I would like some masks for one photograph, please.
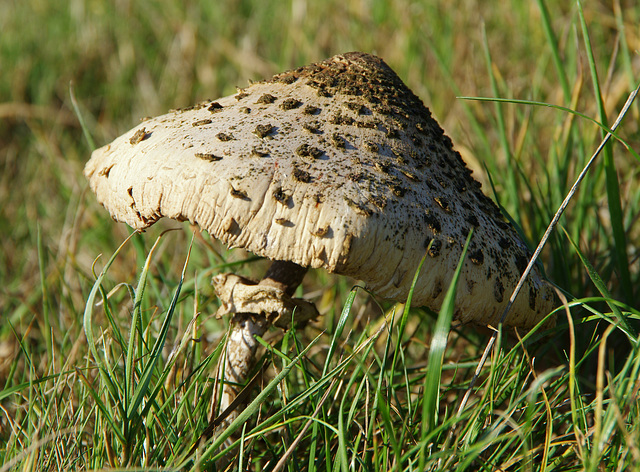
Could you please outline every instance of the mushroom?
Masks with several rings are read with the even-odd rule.
[[[262,334],[271,323],[290,319],[294,308],[306,319],[318,314],[310,304],[290,298],[309,266],[362,280],[372,291],[385,298],[405,302],[420,261],[428,252],[413,294],[413,305],[439,309],[470,230],[474,231],[457,290],[455,316],[463,323],[497,324],[531,253],[494,203],[484,195],[452,143],[422,103],[381,58],[354,51],[272,77],[239,90],[236,94],[150,119],[93,153],[84,170],[93,191],[115,219],[143,230],[162,217],[193,222],[230,247],[240,247],[276,262],[267,278],[258,284],[230,274],[214,277],[215,288],[222,301],[221,313],[234,313],[236,323],[247,325],[231,334],[245,350],[242,356],[245,371],[255,348],[252,334]],[[553,291],[535,266],[506,319],[506,325],[531,329],[552,310],[554,301]]]

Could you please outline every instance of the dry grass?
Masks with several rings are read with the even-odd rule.
[[[546,31],[540,2],[431,2],[342,0],[321,2],[229,1],[212,2],[71,0],[64,5],[42,0],[0,4],[0,317],[0,407],[0,470],[95,469],[124,463],[115,428],[97,405],[116,401],[106,395],[81,327],[85,304],[95,279],[92,268],[97,254],[111,255],[130,232],[125,226],[113,223],[89,192],[81,171],[91,152],[72,107],[71,89],[94,142],[100,146],[133,126],[142,117],[235,92],[236,85],[352,49],[380,54],[427,104],[485,187],[511,214],[529,240],[535,244],[580,169],[602,138],[599,128],[584,118],[551,108],[465,100],[458,96],[521,99],[565,106],[600,121],[600,113],[593,86],[598,83],[608,119],[612,120],[640,78],[640,10],[633,1],[585,2],[583,9],[599,79],[594,81],[576,3],[548,3],[551,37]],[[287,421],[313,413],[321,397],[305,394],[316,380],[334,391],[320,417],[340,433],[316,425],[302,443],[295,468],[314,471],[308,454],[318,446],[317,468],[416,469],[419,459],[435,469],[536,470],[622,470],[639,464],[637,395],[638,363],[633,345],[616,329],[599,345],[610,309],[601,299],[591,274],[563,233],[556,232],[542,256],[547,274],[574,300],[575,337],[564,323],[546,336],[551,342],[515,344],[514,349],[495,353],[467,413],[458,421],[451,416],[484,344],[484,335],[463,327],[450,336],[441,392],[440,424],[429,438],[412,433],[422,417],[419,408],[433,320],[420,310],[412,310],[405,332],[402,366],[397,373],[386,370],[396,342],[393,329],[366,343],[382,321],[380,307],[364,294],[356,298],[338,351],[352,363],[326,360],[336,370],[327,378],[320,374],[331,337],[327,335],[311,350],[302,375],[288,379],[291,397],[282,392],[260,407],[258,424],[271,417],[280,422],[276,444],[271,433],[257,433],[247,446],[256,464],[268,464],[269,453],[280,454],[305,424]],[[196,238],[188,275],[166,344],[180,340],[195,312],[200,312],[202,342],[183,350],[160,396],[176,413],[157,412],[146,419],[152,425],[131,449],[131,466],[176,466],[206,424],[209,388],[207,372],[197,368],[215,348],[225,323],[209,318],[217,303],[207,281],[222,265],[247,259],[247,253],[228,251],[206,236]],[[561,223],[625,314],[639,315],[640,191],[639,159],[617,141],[610,156],[617,185],[600,159]],[[141,337],[153,340],[177,284],[191,235],[188,225],[163,237],[154,258],[142,317],[150,327]],[[280,335],[272,342],[291,357],[323,328],[333,334],[353,282],[317,272],[307,278],[304,288],[318,303],[326,318],[296,339]],[[160,232],[178,223],[162,223],[124,247],[106,277],[109,290],[122,281],[135,286],[150,248]],[[93,323],[119,379],[117,331],[129,332],[131,303],[125,288],[112,294],[113,326],[98,313]],[[633,149],[640,150],[640,107],[636,102],[618,134]],[[250,262],[233,267],[246,275],[260,276],[262,263]],[[611,211],[616,187],[619,194],[620,216]],[[617,227],[627,238],[623,248],[613,235]],[[104,255],[95,265],[98,273],[108,259]],[[286,362],[273,354],[275,367]]]

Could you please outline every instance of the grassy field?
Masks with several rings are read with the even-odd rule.
[[[102,146],[138,123],[140,118],[235,92],[236,86],[345,51],[360,50],[381,55],[431,110],[486,190],[509,213],[534,248],[560,204],[640,79],[640,7],[630,0],[576,2],[352,0],[304,1],[245,0],[193,1],[8,0],[0,6],[0,470],[211,470],[224,462],[233,470],[347,471],[506,470],[640,470],[640,358],[636,335],[640,310],[640,101],[631,106],[610,144],[599,155],[540,256],[547,274],[567,298],[555,328],[500,336],[464,409],[458,409],[488,340],[488,330],[458,325],[437,335],[437,315],[417,307],[406,311],[353,286],[358,282],[318,271],[308,274],[300,293],[316,303],[323,317],[300,332],[268,332],[262,351],[268,374],[240,421],[232,424],[232,442],[203,436],[211,418],[215,367],[229,320],[214,319],[218,304],[210,284],[212,275],[229,270],[258,279],[267,265],[244,251],[228,249],[185,223],[163,222],[123,243],[132,230],[111,220],[89,190],[81,171],[94,146]],[[429,348],[449,336],[444,353]],[[494,97],[507,101],[477,100],[462,97]]]

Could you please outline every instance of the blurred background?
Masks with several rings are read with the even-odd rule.
[[[530,243],[535,243],[602,133],[588,121],[553,109],[463,100],[457,97],[499,97],[539,101],[573,108],[596,120],[599,116],[576,2],[517,2],[372,0],[284,1],[125,1],[71,0],[60,4],[43,0],[22,1],[4,1],[0,6],[0,148],[0,310],[16,324],[41,314],[42,276],[57,285],[49,294],[69,293],[75,309],[83,305],[84,284],[97,253],[110,254],[129,231],[122,224],[113,224],[88,192],[82,169],[92,150],[71,103],[72,92],[95,146],[102,146],[135,125],[143,117],[234,93],[240,87],[278,72],[355,49],[380,55],[429,107],[485,188],[520,223]],[[609,208],[603,166],[596,167],[577,198],[587,203],[569,211],[567,227],[590,260],[610,284],[610,289],[631,303],[638,274],[638,162],[615,143],[615,165],[619,176],[622,228],[627,236],[627,247],[616,249],[629,257],[621,286],[609,217]],[[585,1],[584,12],[600,82],[604,109],[611,122],[640,75],[640,10],[632,0]],[[555,240],[542,256],[553,280],[579,297],[592,286],[575,256],[565,254],[566,240]],[[619,132],[638,150],[638,104]],[[574,130],[581,135],[576,144]]]
[[[498,97],[538,101],[573,108],[598,121],[599,111],[576,2],[517,2],[372,0],[286,1],[125,1],[72,0],[61,3],[40,0],[4,1],[0,6],[0,250],[0,310],[18,331],[34,330],[31,335],[38,339],[44,310],[54,310],[54,330],[63,330],[82,312],[96,255],[111,254],[129,233],[127,226],[113,223],[90,193],[81,171],[93,150],[79,123],[81,116],[96,147],[104,145],[138,123],[141,118],[229,94],[253,81],[343,52],[360,49],[381,56],[433,112],[488,193],[508,211],[534,246],[579,170],[601,139],[601,131],[587,120],[550,108],[464,100],[458,97]],[[632,305],[638,292],[639,200],[638,162],[618,142],[613,146],[621,200],[621,224],[628,246],[615,248],[604,165],[596,165],[562,223],[617,297]],[[600,83],[604,109],[611,122],[640,76],[640,9],[632,0],[585,1],[584,13]],[[541,257],[552,280],[577,297],[597,294],[578,258],[558,231]],[[619,133],[638,151],[638,104],[634,106]],[[116,266],[114,278],[131,278],[145,253],[129,248],[129,263]],[[153,228],[145,239],[150,243],[163,228],[180,226],[172,221]],[[186,244],[175,244],[177,265],[183,260]],[[624,283],[620,280],[620,254],[626,255]],[[0,342],[14,336],[0,330]],[[72,93],[77,101],[78,116],[72,104]]]
[[[131,231],[124,224],[114,223],[95,200],[81,172],[94,147],[102,146],[137,124],[141,118],[234,93],[249,82],[348,51],[360,50],[381,56],[431,110],[488,194],[507,210],[534,247],[581,168],[600,142],[603,131],[586,117],[611,124],[640,77],[640,8],[635,0],[584,0],[582,25],[577,2],[446,0],[421,1],[399,0],[229,0],[207,1],[149,0],[69,0],[64,2],[3,0],[0,5],[0,307],[0,386],[14,375],[20,342],[30,346],[36,372],[47,373],[59,342],[67,356],[83,356],[84,348],[71,349],[82,336],[81,321],[87,295],[93,283],[92,267],[98,254],[97,271]],[[540,258],[550,278],[570,295],[580,298],[600,295],[567,237],[576,242],[616,301],[638,309],[640,269],[640,176],[638,156],[616,141],[607,159],[600,158],[561,222],[566,234],[557,230]],[[173,287],[179,278],[192,232],[188,224],[162,222],[123,250],[108,277],[132,283],[158,233],[168,228],[182,228],[164,237],[153,275]],[[198,235],[190,267],[202,296],[201,304],[214,303],[208,281],[221,262],[216,252],[228,263],[249,257],[240,251],[229,252],[205,235]],[[354,281],[336,280],[324,272],[307,276],[305,291],[319,303],[323,314],[339,308]],[[640,107],[634,104],[618,132],[634,151],[640,151]],[[578,110],[585,118],[550,107],[468,100],[460,97],[494,97],[542,102]],[[259,278],[263,264],[238,265],[237,270]]]

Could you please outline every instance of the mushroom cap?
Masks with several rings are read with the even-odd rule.
[[[235,95],[181,109],[145,121],[110,144],[94,151],[84,170],[93,191],[115,219],[142,230],[164,216],[197,224],[230,247],[241,247],[271,260],[286,260],[363,280],[371,290],[386,298],[405,301],[420,261],[429,247],[413,296],[413,305],[439,309],[471,227],[474,232],[457,291],[456,317],[462,321],[497,324],[511,292],[528,263],[529,251],[512,226],[506,222],[496,205],[485,195],[449,139],[423,104],[380,58],[355,51],[255,82]],[[530,274],[506,321],[507,325],[529,328],[550,312],[554,304],[553,291],[536,266]]]

